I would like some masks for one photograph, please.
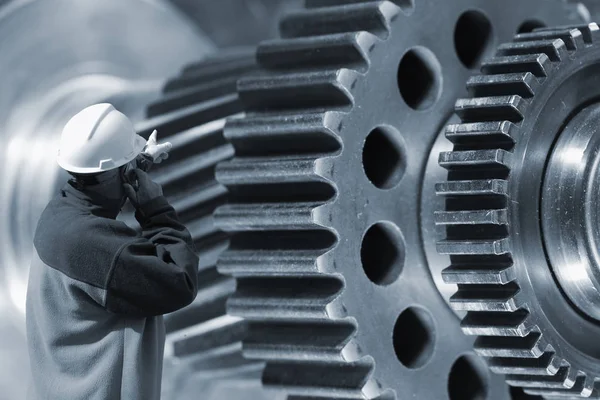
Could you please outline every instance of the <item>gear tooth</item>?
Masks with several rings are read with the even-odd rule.
[[[384,2],[359,2],[340,6],[323,7],[306,9],[289,14],[280,24],[280,32],[283,38],[323,35],[347,32],[367,31],[381,38],[387,38],[390,20],[401,10],[391,3]]]
[[[305,361],[318,361],[325,362],[330,361],[339,362],[343,361],[342,350],[350,341],[356,330],[356,325],[348,321],[335,321],[324,323],[305,323],[273,321],[269,322],[250,322],[248,335],[244,342],[244,353],[247,357],[268,360]]]
[[[487,361],[490,368],[493,372],[501,374],[522,375],[556,375],[558,372],[561,365],[560,359],[553,354],[548,352],[537,358],[524,359],[520,358],[492,358]]]
[[[316,158],[297,158],[293,159],[273,158],[266,158],[254,160],[249,160],[246,158],[241,158],[222,163],[217,168],[216,175],[219,182],[235,190],[236,187],[247,185],[271,185],[279,183],[294,184],[302,184],[318,182],[323,182],[324,180],[316,174],[315,167],[317,160]]]
[[[218,264],[219,272],[238,278],[257,276],[273,277],[292,276],[305,276],[320,275],[316,261],[323,251],[317,250],[274,251],[240,250],[228,250],[221,257]]]
[[[167,336],[165,342],[165,356],[178,359],[190,358],[196,354],[210,354],[213,349],[224,349],[230,346],[237,347],[236,349],[239,353],[239,344],[244,339],[247,330],[246,323],[240,318],[224,315],[213,319],[202,325],[191,326],[173,333]]]
[[[481,97],[457,100],[455,110],[457,114],[463,122],[482,122],[504,120],[515,123],[520,122],[523,118],[526,101],[520,96],[515,95],[511,96]]]
[[[489,240],[442,240],[437,243],[437,249],[439,253],[450,255],[500,255],[509,253],[510,248],[508,239],[504,238],[503,239]]]
[[[235,294],[228,300],[228,312],[232,315],[241,317],[251,320],[304,320],[308,319],[324,321],[328,318],[326,307],[338,296],[343,287],[343,283],[337,278],[329,276],[298,278],[246,278],[238,280],[238,287]]]
[[[450,181],[436,184],[436,194],[443,196],[507,196],[508,192],[507,180],[497,179],[483,179],[481,180]]]
[[[494,148],[499,147],[505,149],[510,149],[514,144],[514,137],[516,129],[515,125],[507,121],[493,121],[489,122],[485,122],[454,124],[446,126],[446,138],[457,145],[464,146],[490,147],[494,146]]]
[[[537,54],[542,53],[546,54],[551,61],[557,62],[567,57],[567,48],[565,42],[561,39],[554,39],[550,40],[545,40],[522,42],[511,42],[502,44],[498,47],[497,56],[510,56],[528,54]]]
[[[378,40],[376,36],[366,32],[347,32],[343,33],[312,37],[305,37],[275,40],[263,43],[258,48],[257,58],[262,66],[271,70],[280,68],[291,69],[313,68],[327,66],[343,66],[347,68],[355,68],[362,71],[367,67],[368,61],[367,57],[369,50]]]
[[[237,94],[226,95],[209,102],[204,102],[196,104],[145,120],[136,125],[136,130],[140,136],[148,137],[154,129],[161,132],[161,138],[166,138],[174,134],[193,129],[197,127],[238,113],[242,109]]]
[[[313,221],[312,214],[313,209],[319,205],[318,203],[262,203],[257,204],[230,204],[219,207],[215,212],[214,216],[217,226],[224,231],[260,231],[271,230],[275,231],[280,230],[311,230],[321,228]]]
[[[356,79],[356,72],[349,70],[335,70],[309,71],[292,73],[272,74],[242,78],[238,83],[239,95],[248,110],[282,110],[288,108],[299,108],[340,107],[352,105],[351,87]]]
[[[578,29],[582,32],[584,39],[586,42],[591,44],[595,41],[597,41],[600,35],[600,29],[597,23],[591,23],[584,26],[580,26]]]
[[[547,70],[552,63],[546,54],[522,54],[524,55],[504,56],[497,56],[487,60],[482,63],[481,71],[486,74],[497,74],[522,73],[529,72],[539,78],[547,77]]]
[[[600,399],[600,392],[595,387],[594,380],[586,376],[578,376],[574,384],[570,389],[560,388],[553,389],[551,388],[531,388],[525,389],[525,393],[533,395],[542,396],[546,399],[566,399],[581,398]]]
[[[167,335],[173,332],[178,331],[193,325],[198,325],[219,317],[226,314],[226,299],[235,291],[235,281],[230,277],[225,276],[218,273],[215,267],[208,267],[200,271],[198,275],[199,286],[197,295],[193,302],[187,307],[179,311],[165,315],[164,319]]]
[[[486,210],[452,211],[435,211],[435,221],[436,225],[485,225],[489,224],[494,225],[508,225],[508,211],[505,209],[488,209]]]
[[[543,376],[517,375],[507,375],[506,380],[509,385],[527,388],[552,389],[570,389],[574,387],[575,383],[575,378],[573,377],[569,367],[561,367],[555,375]]]
[[[527,322],[529,314],[526,310],[519,310],[515,312],[468,312],[461,322],[461,327],[464,333],[469,335],[492,336],[514,336],[523,337],[530,333],[530,328]]]
[[[309,113],[307,114],[288,114],[273,116],[247,116],[243,119],[230,119],[226,125],[225,134],[234,146],[238,155],[247,155],[284,154],[292,152],[296,155],[300,154],[313,153],[321,154],[337,152],[341,149],[340,137],[328,125],[328,118],[326,113]]]
[[[477,353],[484,357],[515,358],[519,358],[528,359],[541,357],[545,352],[541,349],[545,347],[540,334],[536,332],[533,332],[524,337],[493,337],[481,336],[476,339],[474,346]]]
[[[305,0],[305,7],[308,8],[329,7],[336,6],[341,6],[350,4],[359,3],[376,2],[381,0]]]
[[[492,75],[480,75],[472,76],[467,82],[467,88],[474,97],[518,95],[524,98],[529,98],[533,96],[538,85],[538,80],[532,73],[528,72],[515,73]]]
[[[459,286],[459,290],[450,298],[450,303],[453,309],[460,311],[516,311],[523,305],[519,295],[519,289],[517,285],[510,283],[505,285],[469,285]]]
[[[498,149],[492,150],[473,150],[459,151],[441,152],[439,158],[439,165],[447,169],[454,170],[464,168],[470,168],[474,167],[483,168],[500,168],[509,169],[512,161],[512,154],[506,150]]]
[[[515,273],[512,264],[508,263],[501,263],[497,264],[491,263],[488,265],[483,263],[474,265],[466,264],[452,265],[442,271],[442,276],[445,283],[452,284],[499,284],[503,285],[513,281],[515,278]]]
[[[252,47],[247,48],[237,49],[230,51],[226,50],[218,53],[218,56],[214,57],[209,57],[200,61],[190,64],[183,68],[180,76],[197,75],[201,75],[207,78],[212,78],[216,76],[221,76],[222,71],[229,73],[236,70],[242,66],[250,66],[255,65],[255,55],[256,49]],[[168,85],[165,90],[169,91]]]
[[[550,31],[537,31],[516,35],[514,39],[515,42],[542,41],[556,39],[562,39],[566,47],[569,51],[573,51],[586,45],[583,36],[583,34],[577,29],[558,29]]]
[[[249,51],[245,51],[230,58],[226,55],[217,57],[211,64],[210,59],[205,60],[197,64],[188,67],[178,76],[167,81],[164,90],[167,95],[175,95],[177,91],[189,92],[189,89],[201,86],[205,86],[211,88],[216,86],[216,84],[211,85],[212,82],[221,83],[227,83],[228,79],[237,78],[243,75],[256,70],[257,66],[255,58],[255,49]],[[153,116],[153,112],[149,112],[149,116]],[[156,110],[152,107],[150,111]],[[223,62],[220,61],[224,58]]]
[[[365,385],[373,367],[373,361],[369,359],[355,362],[269,362],[263,375],[263,383],[272,386],[285,387],[287,392],[291,394],[311,398],[344,399],[365,400],[360,388]]]

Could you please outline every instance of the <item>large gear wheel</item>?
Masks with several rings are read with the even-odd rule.
[[[270,387],[281,387],[295,399],[396,399],[409,393],[420,399],[508,399],[509,392],[501,377],[487,376],[487,367],[472,353],[473,339],[460,333],[459,320],[437,292],[424,249],[420,226],[420,190],[431,147],[450,117],[455,100],[464,94],[464,82],[496,44],[535,27],[581,21],[581,16],[563,1],[520,1],[458,0],[450,2],[397,0],[393,1],[307,0],[306,9],[288,16],[281,24],[282,39],[263,43],[257,51],[262,73],[240,80],[237,89],[246,106],[246,116],[228,121],[225,132],[235,149],[235,159],[217,165],[217,179],[230,191],[230,203],[217,209],[214,215],[218,228],[233,234],[229,248],[219,258],[218,271],[235,276],[238,288],[228,302],[228,311],[249,321],[248,335],[244,341],[244,353],[248,358],[267,361],[262,381]]]
[[[453,151],[440,153],[440,163],[449,170],[448,181],[437,185],[438,194],[448,197],[445,210],[437,213],[437,223],[447,226],[447,238],[438,244],[439,251],[451,255],[451,266],[443,272],[446,282],[458,284],[458,292],[449,300],[455,309],[467,312],[461,324],[465,333],[478,336],[474,346],[495,372],[505,374],[509,384],[525,388],[526,392],[550,398],[600,398],[600,353],[597,339],[600,333],[597,277],[597,210],[597,139],[599,86],[597,82],[600,71],[600,31],[595,23],[586,26],[542,29],[516,36],[513,42],[501,45],[495,57],[483,64],[482,75],[472,77],[467,84],[473,97],[459,100],[455,108],[463,123],[448,126],[446,135],[454,144]]]

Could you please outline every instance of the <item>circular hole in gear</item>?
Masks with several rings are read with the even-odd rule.
[[[437,100],[441,94],[442,84],[442,77],[441,66],[433,52],[426,48],[419,46],[408,50],[403,56],[398,67],[397,78],[398,87],[402,97],[406,104],[413,109],[418,110],[424,110],[430,108]]]
[[[481,359],[473,355],[463,355],[455,361],[450,372],[448,382],[448,392],[450,400],[484,400],[487,398],[489,373],[485,364]]]
[[[392,2],[402,9],[402,10],[406,15],[410,15],[413,12],[414,8],[414,0],[392,0]]]
[[[381,189],[389,189],[397,185],[404,174],[406,167],[406,161],[403,147],[396,138],[398,134],[388,128],[378,127],[369,133],[364,143],[362,155],[363,168],[368,179],[377,187]]]
[[[517,33],[521,34],[522,33],[528,33],[538,28],[541,28],[546,26],[544,23],[538,20],[526,20],[526,21],[522,23],[519,27],[517,31]]]
[[[361,260],[364,272],[371,281],[377,285],[386,286],[396,281],[403,269],[405,257],[405,246],[404,239],[399,229],[395,224],[386,221],[376,223],[369,228],[363,237],[361,248]]]
[[[545,400],[540,396],[534,395],[530,395],[524,392],[523,388],[510,386],[510,396],[511,400]]]
[[[409,368],[419,368],[426,364],[432,356],[435,345],[435,327],[433,319],[428,311],[419,307],[410,307],[403,311],[398,318],[394,327],[393,338],[394,350],[399,361],[405,366]]]
[[[481,11],[470,10],[461,15],[456,24],[454,35],[454,42],[457,55],[461,62],[468,68],[472,68],[476,67],[483,56],[492,43],[492,26],[488,18]]]

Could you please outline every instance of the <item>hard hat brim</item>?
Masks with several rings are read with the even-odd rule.
[[[119,160],[112,160],[111,164],[104,163],[104,165],[110,165],[110,167],[103,166],[100,164],[95,167],[76,167],[64,161],[59,154],[57,161],[60,167],[70,172],[82,174],[88,174],[104,172],[120,167],[135,159],[142,151],[146,145],[146,139],[138,135],[135,138],[134,150],[125,157]]]

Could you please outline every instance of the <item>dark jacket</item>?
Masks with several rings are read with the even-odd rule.
[[[115,220],[120,204],[107,204],[106,200],[79,190],[70,181],[48,205],[39,219],[34,241],[35,250],[30,272],[27,296],[27,333],[33,381],[30,399],[141,400],[160,399],[161,377],[165,335],[162,315],[183,307],[192,302],[197,292],[197,259],[190,233],[179,221],[174,210],[162,196],[139,208],[135,215],[142,228],[141,236],[122,222]]]

